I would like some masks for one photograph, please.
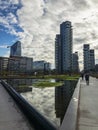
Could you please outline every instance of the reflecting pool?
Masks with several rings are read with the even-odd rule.
[[[32,83],[32,79],[8,79],[7,82],[8,83],[18,92],[20,93],[23,92],[32,91],[32,86],[31,88]]]
[[[57,127],[59,127],[60,126],[62,122],[68,106],[72,96],[77,83],[77,81],[73,81],[67,80],[62,82],[64,82],[62,86],[57,87],[53,86],[55,87],[47,87],[47,86],[43,88],[41,87],[35,87],[34,88],[33,83],[37,81],[35,80],[30,80],[30,82],[28,78],[28,82],[25,81],[26,82],[24,83],[28,83],[28,87],[32,87],[32,90],[28,92],[21,92],[21,95],[35,108],[43,115],[52,123]],[[14,87],[14,82],[15,82],[16,85],[18,82],[18,86],[20,86],[19,82],[20,83],[24,81],[22,81],[13,81],[13,85]],[[51,82],[60,82],[57,80],[51,80]]]

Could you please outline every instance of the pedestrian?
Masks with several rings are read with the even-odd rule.
[[[82,81],[84,78],[84,73],[81,73]]]
[[[85,76],[86,84],[89,85],[89,73],[86,73]]]

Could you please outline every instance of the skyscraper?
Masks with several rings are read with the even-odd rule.
[[[90,70],[94,70],[95,68],[95,59],[94,50],[92,49],[90,49]]]
[[[18,41],[12,45],[11,48],[10,52],[10,56],[21,56],[21,43],[22,42]]]
[[[65,21],[67,22],[62,22],[64,23],[60,24],[60,35],[56,35],[55,46],[55,62],[56,70],[61,73],[64,73],[72,70],[72,29],[71,22],[69,21]]]
[[[79,72],[79,68],[78,57],[78,52],[76,52],[72,54],[72,71],[75,72]]]
[[[62,65],[63,72],[70,71],[72,68],[72,29],[71,22],[69,21],[65,21],[67,22],[63,22],[60,26],[60,33],[61,37],[62,49],[62,63],[63,67]]]
[[[90,52],[89,47],[90,49],[89,44],[84,44],[83,50],[84,58],[84,71],[89,71],[90,69]]]
[[[84,54],[84,71],[88,71],[96,69],[95,68],[95,59],[94,50],[92,48],[91,50],[89,44],[84,44],[83,52]]]
[[[61,38],[60,34],[57,34],[55,40],[55,68],[56,66],[57,73],[61,74],[62,72],[62,51],[61,42]]]

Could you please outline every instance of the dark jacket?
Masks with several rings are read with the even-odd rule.
[[[88,81],[89,81],[89,74],[87,74],[89,73],[85,74],[85,80]]]

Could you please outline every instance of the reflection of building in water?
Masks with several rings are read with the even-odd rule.
[[[32,79],[8,79],[7,82],[8,83],[17,91],[19,92],[23,92],[32,91],[32,88],[29,86],[32,85]]]
[[[59,118],[60,118],[60,122],[62,123],[64,116],[70,101],[73,93],[76,85],[76,81],[65,81],[64,85],[59,87],[56,87],[55,90],[55,103],[56,117]]]
[[[79,68],[78,57],[78,52],[76,52],[72,54],[72,70],[74,73],[78,73],[79,72]]]

